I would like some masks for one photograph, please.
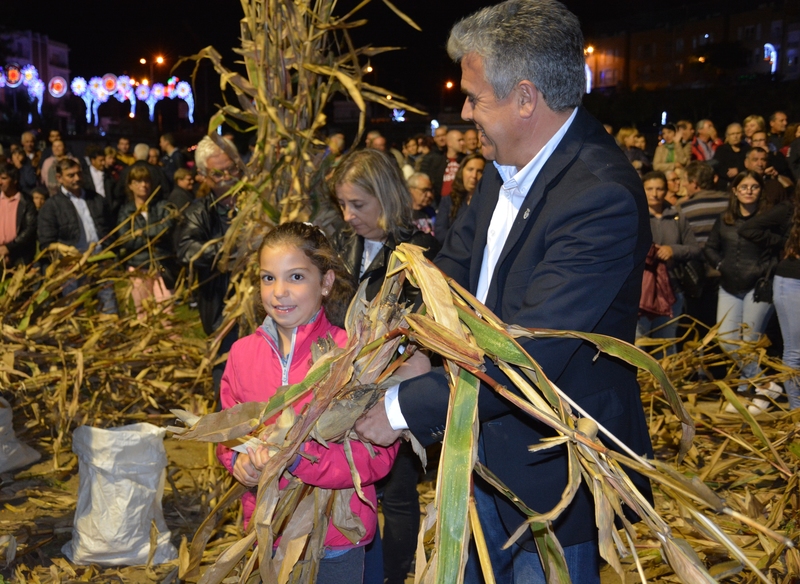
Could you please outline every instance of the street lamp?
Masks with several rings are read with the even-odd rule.
[[[445,85],[448,90],[453,88],[454,85],[452,81],[447,81]]]
[[[150,79],[154,79],[154,63],[160,65],[164,64],[165,60],[163,56],[159,55],[154,58],[150,60]],[[139,61],[144,66],[147,62],[146,58],[142,57]]]

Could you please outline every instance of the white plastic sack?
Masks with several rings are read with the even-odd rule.
[[[101,429],[83,426],[73,432],[73,450],[79,458],[79,486],[76,511],[71,540],[61,550],[75,565],[93,563],[109,566],[147,564],[150,547],[151,521],[155,521],[159,533],[153,564],[160,564],[177,558],[177,551],[170,541],[170,533],[163,518],[162,503],[166,473],[167,458],[163,442],[166,430],[149,424],[144,423],[109,429]]]
[[[13,429],[12,418],[12,411],[9,403],[0,397],[0,472],[7,472],[27,465],[37,461],[41,458],[41,454],[37,451],[18,440]]]

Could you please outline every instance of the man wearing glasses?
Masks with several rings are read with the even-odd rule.
[[[412,210],[413,222],[418,230],[434,235],[436,213],[431,205],[434,199],[432,182],[427,174],[419,172],[410,176],[407,181],[410,192],[412,196]]]
[[[205,197],[193,201],[186,210],[177,238],[177,255],[180,262],[194,270],[199,281],[198,296],[198,306],[204,331],[209,336],[220,327],[223,321],[223,310],[230,281],[230,272],[220,269],[219,258],[222,250],[224,237],[236,212],[235,198],[231,193],[242,172],[234,162],[210,137],[206,136],[197,145],[195,160],[198,178],[209,191]],[[238,336],[238,327],[234,326],[222,341],[219,354],[227,353]],[[217,395],[224,366],[224,362],[215,366],[212,373],[215,391]],[[227,144],[233,149],[233,144]]]

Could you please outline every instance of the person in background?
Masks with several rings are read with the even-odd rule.
[[[163,154],[160,158],[160,164],[163,168],[165,175],[170,183],[169,187],[174,187],[172,180],[175,172],[179,169],[186,168],[186,156],[176,147],[174,136],[170,133],[166,133],[161,136],[159,142],[160,150]],[[168,195],[165,192],[163,196]]]
[[[79,161],[66,157],[57,163],[55,172],[61,188],[46,201],[38,215],[38,239],[42,250],[46,249],[50,244],[56,242],[73,247],[79,252],[86,252],[94,244],[95,254],[102,250],[102,242],[111,230],[112,219],[107,199],[93,191],[82,188],[82,170]],[[97,295],[100,302],[100,309],[103,314],[117,316],[118,310],[113,284],[110,282],[100,287]],[[86,278],[80,276],[66,283],[61,291],[65,296],[75,291],[79,286],[87,283]]]
[[[37,148],[36,141],[36,136],[34,132],[26,131],[21,136],[20,141],[23,150],[31,165],[37,173],[40,166],[42,152]]]
[[[128,201],[119,209],[118,220],[120,227],[118,234],[120,249],[119,255],[123,264],[131,275],[131,294],[138,320],[144,320],[147,310],[144,303],[152,298],[156,303],[162,303],[170,299],[172,294],[164,277],[165,262],[172,256],[172,238],[170,232],[174,224],[175,209],[172,204],[162,200],[152,200],[152,185],[150,175],[146,168],[139,166],[132,169],[127,178]],[[166,311],[171,313],[171,307],[167,306]]]
[[[666,178],[667,193],[665,199],[666,204],[673,207],[677,204],[681,197],[681,187],[682,181],[680,172],[672,169],[663,173]]]
[[[654,170],[641,178],[647,199],[650,218],[650,226],[658,260],[666,264],[675,300],[671,307],[672,313],[668,316],[640,315],[637,325],[636,338],[647,337],[662,339],[673,339],[677,338],[678,318],[683,314],[684,296],[676,272],[676,265],[695,259],[702,259],[702,252],[685,217],[679,214],[675,208],[665,205],[665,201],[668,190],[665,174]],[[666,354],[675,354],[677,345],[672,344],[666,349]]]
[[[42,163],[42,169],[41,180],[48,189],[51,196],[58,192],[60,185],[56,175],[56,168],[59,161],[69,158],[78,161],[67,152],[65,144],[62,140],[55,140],[52,145],[52,155]]]
[[[734,177],[744,169],[744,161],[747,144],[742,139],[743,135],[742,126],[737,123],[732,123],[726,128],[725,139],[725,143],[718,147],[715,153],[714,158],[716,162],[715,170],[719,179],[719,184],[720,188],[727,190],[729,184],[733,177]]]
[[[435,233],[438,240],[443,243],[451,225],[465,212],[483,174],[486,163],[485,158],[478,152],[466,156],[461,163],[455,177],[450,197],[443,198],[437,211],[436,222],[437,229]]]
[[[787,128],[788,118],[784,111],[775,111],[769,118],[769,133],[767,137],[770,152],[778,152],[783,146],[783,139]]]
[[[147,161],[151,165],[157,167],[161,167],[161,160],[160,149],[153,147],[149,147]]]
[[[449,197],[452,187],[452,183],[459,166],[460,162],[464,155],[464,145],[463,134],[457,130],[449,130],[446,136],[446,164],[443,175],[442,181],[441,198]],[[435,193],[436,203],[438,206],[440,199],[437,193]]]
[[[60,131],[56,129],[51,129],[48,134],[47,144],[42,153],[40,157],[40,162],[37,171],[41,174],[42,169],[42,165],[46,159],[52,156],[52,144],[57,140],[62,140],[62,137]]]
[[[168,181],[161,167],[148,161],[148,157],[152,149],[147,144],[139,143],[134,148],[134,156],[135,160],[133,164],[124,168],[118,181],[115,188],[115,200],[125,200],[127,197],[126,193],[127,175],[135,166],[143,166],[150,171],[152,188],[159,190],[156,194],[156,198],[166,198],[171,192]]]
[[[735,176],[732,181],[728,208],[716,221],[703,250],[708,263],[721,273],[717,313],[719,327],[720,345],[733,358],[740,368],[742,381],[738,388],[739,393],[746,391],[751,380],[762,374],[756,356],[739,345],[743,341],[755,343],[763,332],[773,308],[770,302],[759,301],[755,299],[756,282],[768,271],[775,253],[769,247],[755,243],[741,236],[738,231],[748,222],[758,216],[762,203],[763,180],[759,174],[751,171],[745,171]],[[769,390],[774,388],[756,386],[760,389]]]
[[[86,147],[85,154],[85,158],[88,164],[84,164],[83,173],[83,187],[88,190],[93,190],[108,200],[109,205],[112,217],[116,217],[125,200],[115,199],[115,184],[110,173],[105,169],[106,159],[104,150],[101,146],[94,144],[90,144]]]
[[[783,342],[783,365],[795,372],[786,382],[785,389],[791,410],[800,408],[800,312],[798,308],[800,304],[800,186],[794,190],[794,197],[783,202],[749,221],[739,229],[739,235],[761,247],[771,247],[783,255],[776,267],[773,283],[773,300],[779,323]]]
[[[22,146],[18,144],[12,144],[10,148],[10,159],[13,166],[19,170],[19,187],[22,192],[26,194],[31,194],[33,190],[38,184],[37,170],[33,167]]]
[[[684,151],[684,156],[687,161],[691,160],[692,141],[693,141],[695,134],[694,126],[690,120],[680,120],[676,125],[678,133],[678,138],[676,142]]]
[[[617,132],[616,139],[617,143],[623,151],[628,159],[636,170],[641,174],[647,173],[651,168],[651,163],[645,152],[640,148],[635,145],[636,139],[639,134],[635,127],[623,127]]]
[[[778,150],[772,150],[772,145],[768,140],[766,132],[760,131],[756,131],[753,135],[751,141],[753,147],[758,147],[764,149],[767,153],[767,160],[765,174],[772,177],[782,176],[786,177],[790,182],[792,175],[786,156]],[[792,190],[794,186],[792,182],[791,186]]]
[[[716,129],[713,123],[707,119],[699,120],[696,127],[696,134],[691,146],[691,159],[701,161],[708,162],[713,160],[716,149],[722,144],[722,140],[718,138]]]
[[[659,143],[656,149],[653,161],[653,169],[661,172],[683,168],[689,161],[686,150],[680,146],[679,139],[677,135],[677,128],[672,124],[667,124],[662,127],[661,135],[662,133],[663,142]]]
[[[752,146],[752,137],[755,132],[760,131],[766,131],[766,124],[764,118],[761,116],[755,115],[751,115],[746,117],[743,123],[743,127],[744,141],[748,146]]]
[[[187,207],[195,198],[193,190],[194,184],[194,178],[192,172],[184,167],[176,170],[173,176],[173,181],[175,185],[167,200],[178,210],[181,211]]]
[[[123,165],[128,166],[132,165],[136,159],[131,153],[131,143],[128,137],[119,137],[116,149],[117,151],[117,158],[121,161]]]
[[[105,160],[105,166],[115,184],[121,177],[122,172],[126,165],[121,162],[117,157],[117,150],[111,146],[107,146],[104,148]]]
[[[209,193],[202,198],[194,200],[184,211],[177,235],[177,257],[180,263],[196,271],[198,282],[198,305],[202,326],[207,335],[215,334],[223,323],[223,311],[230,281],[230,273],[219,266],[218,260],[223,248],[223,240],[236,213],[235,198],[230,192],[239,180],[242,171],[210,137],[206,136],[198,143],[195,153],[195,162],[198,176]],[[218,354],[222,355],[228,352],[233,343],[238,337],[238,326],[234,325],[222,340]],[[221,361],[212,368],[213,385],[218,398],[219,386],[225,364]],[[229,141],[228,146],[235,148]]]
[[[45,187],[41,186],[36,186],[31,193],[31,197],[35,207],[36,207],[37,211],[41,209],[44,204],[49,197],[49,191]]]
[[[469,154],[480,153],[480,147],[481,149],[478,133],[476,129],[470,128],[463,133],[465,152],[465,154]]]
[[[417,230],[434,235],[435,235],[436,212],[431,205],[433,201],[433,191],[432,184],[429,177],[423,173],[414,173],[407,179],[407,183],[412,199],[412,220]]]
[[[0,162],[0,272],[4,269],[31,263],[35,257],[37,238],[37,209],[30,197],[19,190],[19,170],[14,166],[4,162]]]

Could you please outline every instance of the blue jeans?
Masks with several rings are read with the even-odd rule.
[[[475,477],[474,495],[481,525],[486,541],[496,582],[500,584],[546,584],[546,579],[542,565],[537,553],[528,551],[516,544],[505,550],[501,549],[511,535],[506,530],[500,517],[493,495],[494,489],[478,477]],[[599,548],[597,542],[591,541],[562,548],[563,549],[572,584],[600,584]],[[472,543],[465,573],[465,584],[484,584],[479,561],[475,547]],[[479,440],[479,460],[485,460],[482,436]],[[595,522],[593,516],[586,520]]]
[[[775,276],[773,286],[773,298],[782,334],[784,346],[783,353],[783,362],[786,367],[790,367],[795,370],[795,375],[785,382],[785,389],[789,402],[789,407],[793,409],[800,408],[800,280]]]
[[[679,322],[677,319],[683,314],[684,300],[684,296],[682,292],[675,292],[675,301],[672,307],[672,317],[666,316],[659,316],[652,318],[645,316],[640,316],[637,322],[636,338],[645,337],[649,337],[655,339],[676,339]],[[666,354],[671,355],[676,353],[676,344],[673,343],[666,348]]]
[[[753,298],[754,290],[734,295],[720,287],[717,308],[717,322],[721,324],[719,330],[720,343],[723,349],[732,356],[741,369],[741,379],[757,377],[761,372],[761,368],[751,351],[743,351],[738,341],[756,342],[764,330],[773,309],[772,303],[756,302]],[[738,391],[744,391],[745,386],[740,386]]]

